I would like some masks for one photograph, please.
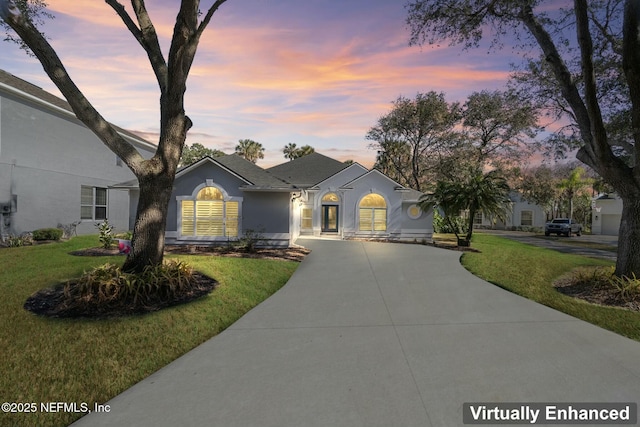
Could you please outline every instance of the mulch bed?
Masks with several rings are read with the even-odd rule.
[[[300,262],[312,251],[302,247],[276,248],[259,248],[252,252],[240,250],[233,247],[219,246],[172,245],[165,246],[165,253],[171,254],[221,256],[227,257],[248,258],[253,258],[279,260],[284,260]]]
[[[196,255],[218,256],[244,258],[253,258],[279,260],[286,260],[290,261],[301,262],[311,251],[302,247],[297,247],[273,249],[257,249],[252,252],[243,251],[232,247],[220,246],[169,245],[168,245],[165,248],[165,254]],[[117,248],[106,249],[97,247],[70,252],[71,255],[80,256],[111,256],[120,254]]]
[[[553,285],[558,291],[566,295],[586,301],[595,304],[621,308],[633,311],[640,311],[640,301],[630,300],[625,300],[621,295],[619,291],[612,287],[600,285],[596,285],[586,282],[577,282],[572,279],[571,275],[567,275],[557,280]]]
[[[150,301],[148,300],[143,303],[131,301],[119,301],[112,304],[86,304],[69,306],[64,294],[64,288],[65,284],[61,283],[52,288],[46,288],[36,292],[28,298],[24,305],[25,309],[39,315],[60,318],[102,318],[119,317],[152,312],[165,308],[193,301],[206,295],[213,291],[217,285],[217,281],[205,275],[195,272],[193,280],[189,289],[170,300],[155,299]]]
[[[24,305],[25,309],[38,315],[61,318],[105,318],[126,316],[151,312],[192,301],[202,297],[213,291],[217,284],[216,280],[195,271],[193,285],[189,290],[168,301],[164,300],[147,301],[143,304],[130,301],[121,301],[111,304],[69,304],[64,295],[64,284],[59,284],[54,287],[40,290],[28,298]],[[233,247],[181,245],[166,245],[165,254],[198,255],[284,260],[300,262],[309,254],[310,250],[300,247],[276,249],[258,249],[252,252],[243,251]],[[104,248],[96,247],[70,252],[74,256],[112,256],[120,254],[118,248]]]

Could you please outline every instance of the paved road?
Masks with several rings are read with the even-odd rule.
[[[108,402],[111,413],[87,415],[73,426],[185,426],[258,427],[461,426],[464,402],[637,402],[640,398],[640,344],[502,290],[468,273],[459,265],[459,253],[426,246],[348,241],[302,240],[302,244],[314,250],[280,291],[244,316],[230,328]]]
[[[475,232],[495,234],[500,236],[532,245],[556,250],[561,252],[611,260],[615,261],[617,256],[615,251],[583,247],[578,244],[582,242],[609,246],[613,250],[617,249],[618,241],[617,236],[596,235],[587,235],[567,237],[557,237],[553,236],[545,237],[532,233],[511,231],[495,230],[479,230]]]

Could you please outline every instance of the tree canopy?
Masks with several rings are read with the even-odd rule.
[[[256,163],[258,159],[263,159],[265,150],[263,146],[259,143],[250,139],[241,139],[235,148],[235,153],[249,161]]]
[[[373,142],[370,147],[377,150],[376,168],[402,184],[420,191],[428,190],[439,180],[454,180],[463,169],[470,167],[507,170],[523,162],[535,146],[534,141],[538,128],[536,123],[537,109],[512,91],[482,91],[472,93],[463,105],[446,102],[444,93],[431,92],[417,95],[415,99],[399,98],[393,104],[392,111],[378,119],[377,125],[371,128],[366,137]]]
[[[186,166],[191,164],[207,156],[214,158],[217,157],[223,156],[226,154],[220,150],[208,148],[199,143],[195,143],[190,146],[187,144],[184,145],[181,156],[179,166]]]
[[[640,191],[639,147],[640,135],[640,0],[574,0],[572,8],[551,0],[530,0],[513,2],[508,0],[414,0],[407,4],[408,22],[411,32],[410,43],[441,43],[460,44],[467,48],[478,47],[482,39],[489,38],[493,47],[502,46],[508,36],[516,35],[525,66],[518,81],[527,83],[532,95],[561,118],[571,123],[552,135],[551,140],[561,146],[573,143],[579,147],[576,157],[595,171],[616,190],[622,199],[623,207],[615,274],[619,276],[640,275]]]
[[[283,149],[283,153],[285,158],[290,160],[294,160],[301,157],[314,153],[315,149],[310,145],[306,145],[299,147],[294,143],[288,143]]]
[[[128,166],[139,182],[140,193],[132,240],[132,247],[123,266],[125,272],[142,272],[147,266],[162,264],[167,213],[176,172],[187,133],[192,126],[192,122],[185,112],[184,103],[187,79],[196,54],[201,37],[215,13],[226,0],[215,0],[206,8],[201,9],[199,0],[183,0],[177,4],[175,24],[165,57],[157,32],[143,0],[132,0],[133,16],[117,0],[105,0],[144,51],[149,61],[159,88],[160,132],[155,155],[146,160],[135,147],[120,135],[112,125],[103,118],[73,81],[55,50],[37,27],[39,14],[30,9],[33,4],[45,6],[44,1],[29,2],[24,0],[0,0],[0,18],[15,32],[15,36],[25,45],[40,62],[44,70],[66,99],[79,120],[83,122],[94,134]]]

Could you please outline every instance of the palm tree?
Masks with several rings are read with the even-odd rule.
[[[315,150],[312,146],[308,145],[304,145],[297,150],[297,157],[302,157],[311,154],[315,152]]]
[[[259,143],[250,139],[241,139],[238,144],[235,148],[235,153],[249,161],[256,163],[258,159],[263,159],[265,150],[263,146]]]
[[[510,189],[505,178],[495,171],[484,174],[481,170],[474,168],[469,170],[465,177],[458,181],[451,182],[439,181],[433,193],[423,195],[420,199],[418,204],[424,212],[437,205],[443,212],[446,220],[452,226],[452,218],[459,216],[460,212],[468,211],[468,222],[464,239],[460,238],[456,227],[452,227],[460,245],[469,246],[472,236],[475,213],[482,212],[488,215],[504,216],[510,207],[509,193]]]
[[[297,147],[295,143],[289,143],[284,147],[283,152],[286,159],[292,160],[314,153],[315,149],[309,145],[305,145],[301,147]]]
[[[572,170],[568,178],[561,180],[559,184],[559,188],[564,191],[565,194],[569,200],[569,219],[573,219],[573,205],[574,197],[583,189],[587,186],[592,184],[593,180],[589,178],[583,178],[586,172],[584,168],[580,167],[577,167]]]
[[[289,143],[284,147],[283,152],[285,158],[291,160],[293,160],[297,158],[296,151],[297,153],[297,147],[295,143]]]

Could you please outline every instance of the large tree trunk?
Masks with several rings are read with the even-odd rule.
[[[133,273],[139,273],[143,271],[145,266],[161,264],[163,260],[166,225],[168,206],[172,192],[172,179],[168,176],[152,178],[139,179],[140,193],[132,240],[132,248],[123,266],[123,271]]]
[[[622,277],[625,276],[630,278],[635,276],[640,278],[640,212],[640,194],[630,197],[622,197],[623,205],[622,215],[618,237],[618,256],[616,264],[615,275]]]

